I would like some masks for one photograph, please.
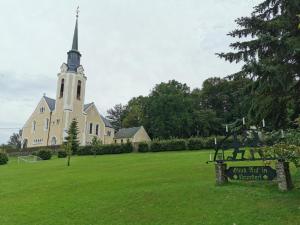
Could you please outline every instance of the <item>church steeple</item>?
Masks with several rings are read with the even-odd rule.
[[[75,72],[76,72],[78,66],[80,66],[80,59],[81,55],[78,49],[78,20],[79,12],[79,8],[78,6],[76,13],[76,21],[75,28],[73,36],[72,48],[68,53],[68,58],[67,63],[68,67],[68,71]]]

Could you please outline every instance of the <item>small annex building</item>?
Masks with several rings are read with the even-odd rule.
[[[114,142],[118,144],[127,143],[137,144],[143,142],[150,142],[151,140],[148,134],[143,126],[141,126],[139,127],[123,128],[121,129],[117,132],[116,133],[114,137]]]

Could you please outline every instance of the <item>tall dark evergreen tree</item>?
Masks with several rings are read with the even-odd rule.
[[[78,137],[79,131],[78,127],[78,123],[76,119],[73,119],[71,123],[68,132],[67,131],[68,135],[65,139],[66,139],[66,141],[64,145],[67,155],[67,166],[70,166],[70,159],[72,154],[76,153],[79,147],[79,142]]]
[[[235,77],[247,77],[254,81],[252,85],[247,90],[252,99],[249,115],[253,122],[259,122],[264,118],[275,128],[285,127],[289,121],[293,120],[299,116],[300,110],[299,93],[300,95],[300,31],[298,28],[299,20],[297,16],[300,11],[300,0],[266,0],[254,8],[251,16],[237,19],[236,22],[240,28],[228,33],[234,38],[239,38],[243,40],[237,41],[229,46],[236,51],[227,53],[223,53],[217,54],[222,58],[230,62],[238,62],[242,61],[245,63],[240,72],[231,75]]]

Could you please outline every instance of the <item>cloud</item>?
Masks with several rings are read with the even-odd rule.
[[[247,1],[235,0],[188,0],[184,1],[180,0],[94,0],[86,1],[82,0],[72,1],[48,0],[41,2],[37,0],[20,1],[16,0],[5,0],[0,2],[0,25],[2,32],[0,46],[0,102],[1,106],[0,115],[0,127],[22,126],[30,115],[44,92],[51,97],[55,97],[57,75],[60,65],[66,61],[67,53],[71,46],[75,20],[75,9],[79,3],[81,10],[79,21],[79,48],[82,54],[82,62],[88,78],[87,83],[86,102],[94,101],[102,113],[117,103],[126,103],[131,97],[148,94],[155,84],[173,79],[186,83],[193,88],[201,86],[203,81],[210,76],[224,76],[239,70],[240,65],[226,63],[215,56],[216,52],[227,51],[231,39],[225,35],[235,27],[234,18],[250,14],[252,7],[262,1],[258,0]],[[8,140],[8,132],[0,131],[0,143]]]

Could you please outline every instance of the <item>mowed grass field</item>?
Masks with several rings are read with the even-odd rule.
[[[65,159],[54,158],[49,161],[45,161],[32,164],[18,164],[16,159],[11,159],[8,165],[0,166],[0,225],[7,225],[101,225],[211,225],[253,225],[300,225],[300,179],[299,172],[292,166],[292,172],[296,187],[293,191],[286,193],[280,193],[275,183],[265,182],[234,182],[222,187],[215,186],[214,165],[205,163],[209,157],[209,151],[180,152],[149,153],[143,154],[139,153],[116,155],[73,157],[71,161],[71,167],[66,167]]]

